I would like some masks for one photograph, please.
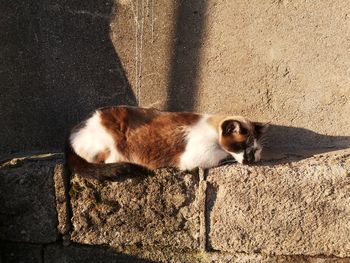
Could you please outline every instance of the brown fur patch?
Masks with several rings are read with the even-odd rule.
[[[100,152],[96,155],[94,157],[94,163],[105,163],[105,160],[109,157],[110,153],[110,151],[111,150],[107,149],[104,151]]]
[[[245,147],[245,141],[247,140],[248,136],[245,136],[237,134],[238,135],[234,134],[230,136],[222,136],[220,142],[223,148],[230,152],[238,152],[242,151]]]
[[[102,123],[115,140],[118,151],[125,157],[125,161],[127,161],[143,165],[150,169],[154,169],[171,165],[178,165],[180,155],[185,150],[186,142],[185,143],[186,128],[199,120],[201,116],[197,114],[184,112],[180,113],[161,112],[155,109],[150,109],[122,106],[120,107],[115,107],[100,109]]]
[[[250,122],[242,117],[238,117],[226,118],[220,122],[219,130],[221,131],[220,143],[225,150],[231,152],[239,152],[245,149],[247,140],[250,135],[254,134],[254,128]],[[236,128],[229,130],[229,132],[222,130],[229,125],[233,123],[231,122],[235,122]]]
[[[247,140],[248,136],[247,135],[243,135],[238,133],[237,134],[233,134],[232,137],[233,137],[233,141],[238,142],[242,142]]]

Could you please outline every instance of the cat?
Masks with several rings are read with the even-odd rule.
[[[240,116],[226,116],[201,114],[186,112],[165,112],[152,108],[142,108],[127,106],[117,106],[98,109],[85,120],[72,129],[67,141],[65,152],[68,168],[72,171],[102,180],[117,180],[118,174],[133,175],[146,173],[157,168],[174,167],[183,170],[191,170],[198,167],[203,168],[209,168],[217,166],[228,157],[233,157],[238,163],[247,164],[260,160],[262,148],[260,141],[266,131],[268,125],[260,123],[252,122]],[[115,167],[112,173],[101,173],[100,169],[105,166]]]

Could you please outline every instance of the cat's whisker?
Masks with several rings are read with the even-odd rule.
[[[260,141],[260,144],[266,143],[267,141],[268,140],[264,140]]]

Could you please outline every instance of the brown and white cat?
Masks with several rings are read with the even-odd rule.
[[[165,167],[174,167],[184,170],[190,170],[197,167],[208,168],[216,166],[224,159],[231,155],[240,163],[246,164],[260,160],[262,146],[259,141],[268,126],[260,123],[254,123],[240,116],[203,115],[189,112],[164,112],[151,108],[141,108],[126,106],[118,106],[98,109],[84,121],[75,127],[71,132],[67,142],[65,154],[69,169],[73,172],[82,172],[90,170],[89,176],[100,179],[115,180],[118,174],[141,174],[153,169]],[[107,175],[97,171],[107,164],[114,164],[115,174]]]

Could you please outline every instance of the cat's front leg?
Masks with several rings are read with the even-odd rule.
[[[218,166],[226,165],[228,164],[237,163],[237,162],[234,158],[233,156],[227,156],[227,157],[219,161]]]

